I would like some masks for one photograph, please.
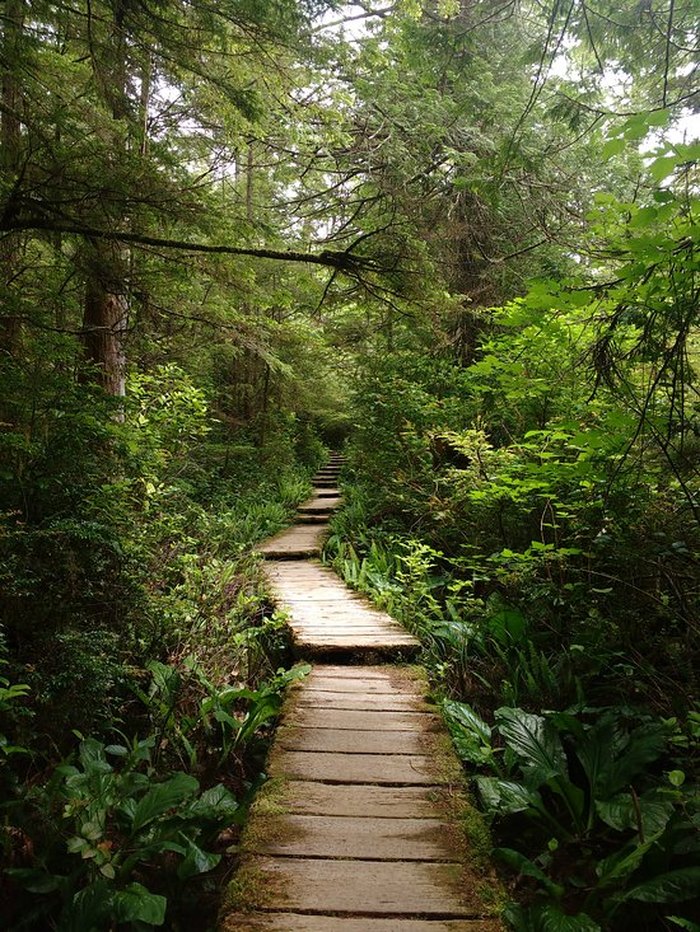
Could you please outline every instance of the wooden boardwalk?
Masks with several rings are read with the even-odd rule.
[[[242,862],[221,917],[221,932],[494,932],[502,927],[493,917],[497,886],[470,862],[465,834],[460,827],[468,808],[459,767],[440,719],[426,699],[426,685],[420,670],[395,664],[414,653],[419,643],[394,620],[345,587],[336,575],[316,561],[331,509],[326,508],[322,521],[289,529],[266,543],[267,572],[281,608],[287,611],[297,654],[316,662],[308,678],[292,691],[268,761],[269,780],[254,805],[244,839]],[[335,492],[334,484],[340,464],[337,460],[319,475],[325,491]],[[336,495],[313,499],[299,510],[303,517],[320,501],[338,502]],[[376,659],[395,661],[378,665]]]

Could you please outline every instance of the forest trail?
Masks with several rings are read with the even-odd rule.
[[[288,614],[297,655],[314,663],[311,674],[291,694],[270,755],[269,781],[254,804],[244,840],[242,861],[223,914],[221,932],[496,932],[502,925],[492,917],[494,896],[482,872],[470,863],[461,821],[465,816],[461,769],[439,716],[425,699],[426,685],[420,669],[387,662],[410,659],[420,645],[394,619],[372,607],[317,561],[329,517],[339,501],[336,484],[342,460],[336,456],[316,475],[314,499],[299,508],[300,523],[276,536],[259,548],[268,557],[267,572],[280,605]]]

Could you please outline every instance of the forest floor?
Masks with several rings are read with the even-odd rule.
[[[343,585],[335,574],[316,561],[331,512],[338,502],[336,483],[341,461],[336,458],[316,476],[315,498],[300,509],[300,523],[265,543],[260,549],[268,557],[267,571],[281,609],[287,614],[297,656],[313,663],[311,674],[291,692],[267,765],[270,779],[254,804],[242,845],[241,865],[227,895],[220,926],[223,932],[297,932],[488,932],[502,928],[497,918],[501,891],[482,848],[472,842],[478,835],[478,817],[467,800],[461,768],[439,716],[426,698],[427,684],[421,669],[408,665],[420,644],[395,621]]]

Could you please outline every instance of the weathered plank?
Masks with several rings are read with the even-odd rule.
[[[319,603],[319,607],[332,611],[340,607],[344,612],[352,605],[354,600],[358,600],[362,598],[359,594],[350,590],[344,590],[342,586],[323,583],[315,585],[313,589],[306,588],[302,582],[287,582],[285,584],[285,594],[281,601],[284,605],[297,606]]]
[[[378,635],[344,635],[335,637],[330,635],[326,636],[322,629],[317,631],[301,632],[294,638],[297,649],[298,655],[304,656],[305,652],[310,655],[321,656],[334,652],[347,653],[359,653],[362,649],[370,651],[398,652],[403,649],[413,654],[417,649],[417,643],[407,635],[392,634]]]
[[[342,500],[340,495],[327,495],[323,496],[315,495],[298,506],[297,510],[303,513],[307,513],[319,510],[331,510],[339,507]]]
[[[436,800],[445,790],[419,786],[390,787],[386,786],[354,784],[328,784],[289,780],[283,785],[283,804],[287,811],[302,814],[370,817],[383,818],[429,818],[434,816],[436,811]]]
[[[422,683],[415,672],[415,668],[409,666],[405,667],[390,665],[369,665],[360,667],[334,664],[325,664],[321,666],[314,667],[307,682],[312,682],[318,679],[355,680],[382,682],[394,688],[401,682],[401,688],[407,688],[407,684],[413,682]]]
[[[298,695],[298,706],[319,706],[324,709],[364,710],[373,711],[432,711],[427,703],[419,697],[414,695],[390,694],[361,694],[339,693],[316,689],[305,689]]]
[[[338,694],[365,695],[395,695],[397,690],[385,681],[376,681],[372,679],[365,680],[361,678],[355,678],[341,679],[336,677],[318,678],[312,673],[305,682],[305,688],[310,692],[326,692]],[[421,695],[417,691],[408,695]]]
[[[315,667],[304,681],[305,689],[312,691],[360,694],[381,694],[394,695],[398,693],[421,697],[426,693],[426,685],[422,680],[413,678],[408,674],[402,675],[400,668],[389,668],[397,675],[378,677],[362,671],[375,669],[371,667],[344,667],[348,674],[343,676],[324,672],[327,667]]]
[[[315,707],[300,707],[295,713],[294,722],[302,727],[387,731],[424,730],[422,731],[440,730],[439,718],[429,713],[419,712],[386,712],[339,710],[325,710]]]
[[[279,604],[288,614],[297,654],[315,656],[326,654],[378,650],[382,652],[416,652],[420,643],[389,615],[375,608],[365,599],[348,591],[333,572],[314,561],[294,562],[287,565],[278,560],[272,560],[266,572]],[[279,535],[268,543],[268,555],[281,555]],[[309,533],[309,526],[300,526],[294,529]],[[295,538],[288,536],[286,540],[293,549]],[[271,546],[278,548],[270,553]]]
[[[258,551],[265,555],[273,557],[281,557],[293,555],[315,555],[319,553],[322,541],[329,527],[323,523],[318,525],[296,525],[278,534],[259,546]]]
[[[288,913],[240,913],[228,915],[222,928],[222,932],[498,932],[502,927],[496,920],[471,920],[467,919],[449,920],[435,920],[407,919],[396,917],[381,919],[369,917],[336,917],[325,915],[295,914]]]
[[[393,631],[349,629],[345,631],[333,632],[322,626],[297,627],[290,623],[295,640],[312,650],[318,652],[326,648],[342,648],[346,650],[351,650],[354,644],[358,649],[362,647],[372,647],[376,649],[405,647],[416,650],[416,643],[408,634]]]
[[[340,602],[336,599],[313,600],[305,599],[293,599],[286,596],[279,601],[293,614],[296,623],[300,625],[318,623],[341,627],[347,627],[354,624],[372,625],[376,628],[388,628],[406,632],[399,624],[384,613],[370,608],[361,600]]]
[[[450,782],[448,777],[438,771],[432,758],[426,755],[385,755],[325,752],[301,752],[279,748],[272,753],[269,765],[270,776],[284,776],[294,779],[303,779],[311,781],[373,784],[424,785],[437,785]]]
[[[388,754],[393,755],[429,753],[430,746],[430,735],[423,735],[416,731],[366,731],[346,729],[303,728],[293,725],[280,728],[276,737],[276,745],[289,750],[369,754]]]
[[[274,856],[413,861],[450,862],[454,857],[449,825],[435,818],[424,819],[352,818],[333,816],[310,816],[294,814],[284,814],[269,819],[265,822],[267,837],[259,838],[252,849],[255,853]]]
[[[436,914],[439,918],[480,918],[473,908],[464,904],[461,865],[414,862],[384,862],[353,860],[349,861],[293,858],[251,858],[257,875],[275,894],[275,905],[279,909],[358,915],[396,915],[403,916]]]

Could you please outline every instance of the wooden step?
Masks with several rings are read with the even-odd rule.
[[[312,525],[296,525],[278,534],[259,546],[258,550],[268,559],[282,559],[289,560],[304,559],[319,555],[323,540],[328,530],[328,525],[324,523]]]
[[[303,514],[314,513],[325,510],[329,511],[336,510],[340,505],[342,500],[339,495],[331,496],[322,496],[317,495],[298,506],[297,511]]]
[[[347,589],[333,572],[313,561],[289,572],[270,562],[267,573],[273,592],[281,608],[288,614],[295,652],[299,657],[319,658],[341,653],[367,655],[377,651],[386,657],[393,653],[404,657],[419,650],[419,642],[388,614],[375,608],[368,601],[354,594],[350,597]],[[279,535],[267,544],[267,557],[282,553],[286,560],[289,550],[299,551],[296,542],[302,539],[283,531],[289,536]],[[296,530],[313,530],[313,526],[298,526]],[[304,538],[302,546],[307,546],[308,538]]]
[[[440,919],[421,919],[357,917],[343,917],[282,912],[258,912],[254,914],[244,913],[227,916],[220,932],[496,932],[503,927],[496,920]]]

